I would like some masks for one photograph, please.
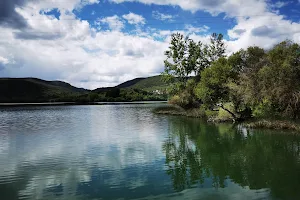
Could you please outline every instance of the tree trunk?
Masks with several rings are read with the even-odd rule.
[[[232,116],[235,122],[238,118],[233,112],[232,112],[228,109],[223,106],[223,104],[218,104],[219,107],[226,111],[231,115],[232,115]]]

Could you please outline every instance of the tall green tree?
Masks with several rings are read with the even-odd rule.
[[[206,48],[208,49],[204,49],[207,53],[208,58],[208,62],[207,64],[209,65],[214,62],[218,60],[220,58],[225,56],[226,48],[223,38],[223,35],[221,34],[213,33],[210,38],[210,43]]]
[[[266,55],[264,50],[258,47],[250,47],[244,51],[243,49],[235,53],[228,57],[228,63],[232,68],[232,77],[235,77],[229,82],[228,86],[230,90],[229,95],[229,101],[233,103],[235,112],[239,113],[245,117],[251,116],[251,108],[255,107],[258,103],[262,101],[260,93],[260,85],[258,75],[259,70],[266,64]]]
[[[179,81],[184,83],[187,81],[187,77],[191,74],[192,71],[191,66],[188,61],[189,61],[188,56],[188,45],[189,39],[184,37],[182,34],[178,33],[171,35],[171,42],[169,48],[165,53],[166,57],[168,58],[164,61],[165,69],[163,74],[165,79],[168,81],[172,81],[175,77],[180,80]]]
[[[275,107],[278,112],[290,117],[295,118],[300,118],[300,48],[299,44],[293,43],[290,41],[284,41],[276,46],[267,53],[268,64],[263,67],[259,72],[259,77],[262,90],[261,91],[261,96],[269,101]]]
[[[174,80],[175,77],[185,84],[189,76],[193,75],[200,76],[202,70],[208,67],[215,61],[222,57],[224,57],[226,49],[222,34],[213,33],[210,39],[210,44],[205,45],[201,42],[196,42],[189,38],[184,36],[180,33],[176,33],[171,36],[171,42],[169,48],[165,53],[168,58],[164,61],[165,67],[163,75],[168,80]]]
[[[228,85],[229,81],[233,78],[232,67],[228,63],[227,58],[221,58],[213,63],[210,67],[203,70],[201,74],[201,79],[199,83],[195,89],[196,96],[201,99],[205,107],[212,110],[215,107],[220,107],[228,112],[232,115],[234,119],[238,117],[234,113],[223,106],[223,102],[224,103],[229,101],[229,95],[230,91]]]

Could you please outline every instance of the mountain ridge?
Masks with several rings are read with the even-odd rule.
[[[28,103],[56,101],[59,102],[65,101],[66,102],[89,102],[97,100],[102,101],[118,101],[151,100],[162,99],[154,92],[165,87],[164,83],[160,81],[161,77],[159,76],[152,76],[154,77],[142,78],[136,78],[112,87],[108,87],[98,88],[94,90],[90,90],[73,86],[69,83],[57,80],[51,81],[41,79],[32,77],[16,78],[0,78],[0,103]]]

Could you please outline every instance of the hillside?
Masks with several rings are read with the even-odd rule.
[[[110,87],[98,88],[92,91],[97,93],[102,92],[106,92],[116,88],[121,89],[137,89],[146,91],[151,92],[158,90],[161,91],[165,91],[169,85],[164,82],[163,81],[161,76],[152,76],[154,77],[142,78],[138,78],[131,80],[125,82],[118,85],[114,87]]]
[[[55,101],[72,100],[72,96],[80,95],[88,92],[88,90],[83,89],[74,87],[67,83],[59,81],[47,81],[35,78],[0,78],[0,103],[29,102],[42,102]]]
[[[153,91],[160,90],[165,91],[168,86],[168,84],[163,81],[161,76],[154,76],[152,77],[144,78],[134,84],[128,87],[133,88],[140,89],[148,91]]]
[[[142,78],[138,78],[131,80],[125,82],[114,87],[100,88],[96,89],[92,91],[93,97],[96,98],[96,101],[148,101],[163,100],[167,100],[167,84],[162,81],[161,76],[153,76],[155,77]]]
[[[148,78],[135,78],[137,79],[130,80],[116,86],[116,88],[126,88],[131,87]]]
[[[135,101],[145,101],[166,100],[167,96],[166,91],[167,85],[161,80],[161,76],[153,76],[155,77],[143,78],[137,78],[123,83],[114,87],[99,88],[92,91],[80,88],[76,88],[68,83],[60,81],[47,81],[35,78],[0,78],[0,103],[29,103],[52,102],[70,102],[85,103],[96,102]]]

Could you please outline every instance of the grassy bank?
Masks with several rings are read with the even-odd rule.
[[[154,113],[156,114],[173,115],[178,116],[182,116],[198,118],[206,118],[206,116],[204,112],[199,109],[193,108],[195,109],[190,109],[186,110],[180,107],[176,106],[162,106],[164,107],[159,107],[153,110]]]
[[[153,110],[154,113],[157,114],[171,115],[191,117],[198,118],[206,119],[208,122],[219,123],[228,122],[232,122],[233,118],[227,113],[223,110],[213,111],[205,111],[201,109],[197,108],[191,109],[186,110],[180,107],[176,106],[170,106],[172,105],[168,106],[159,107]],[[255,129],[260,129],[260,128],[280,130],[288,130],[300,132],[300,124],[292,121],[285,120],[263,119],[253,119],[251,120],[242,122],[241,124],[246,127],[248,128]]]
[[[168,106],[159,107],[153,110],[154,113],[157,114],[173,115],[190,117],[199,118],[201,118],[205,119],[210,122],[214,122],[218,123],[221,122],[232,122],[233,120],[232,116],[230,114],[223,110],[222,109],[214,111],[210,111],[200,108],[198,108],[184,109],[179,106],[172,105],[168,105]]]
[[[278,120],[262,119],[258,119],[260,120],[251,121],[247,122],[247,121],[243,123],[243,126],[254,129],[264,128],[268,129],[285,130],[291,130],[295,131],[300,132],[300,124],[299,124],[295,122],[284,120]]]

